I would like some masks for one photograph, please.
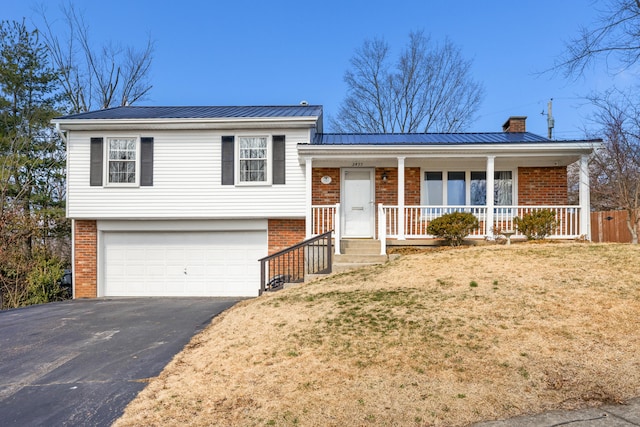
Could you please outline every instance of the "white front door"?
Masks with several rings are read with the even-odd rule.
[[[374,225],[374,192],[373,179],[374,171],[369,169],[343,169],[342,174],[342,187],[343,225],[342,223],[343,236],[348,237],[373,237]]]

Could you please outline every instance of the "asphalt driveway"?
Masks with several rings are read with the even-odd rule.
[[[78,425],[107,426],[120,417],[126,405],[145,387],[147,379],[158,375],[167,363],[180,351],[193,335],[204,328],[214,316],[232,306],[240,300],[236,298],[129,298],[66,301],[0,312],[0,424],[25,426],[38,425]]]

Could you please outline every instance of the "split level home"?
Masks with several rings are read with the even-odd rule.
[[[473,212],[481,224],[468,238],[489,239],[502,232],[518,234],[512,218],[540,209],[550,209],[556,214],[557,226],[551,238],[589,238],[589,196],[587,160],[598,142],[588,140],[554,141],[526,131],[526,117],[509,117],[501,132],[476,133],[356,134],[323,133],[323,107],[303,104],[292,106],[187,107],[147,107],[127,106],[60,117],[52,120],[67,143],[67,215],[72,221],[74,298],[113,296],[257,296],[264,285],[264,273],[258,260],[310,238],[330,232],[330,252],[340,253],[344,239],[366,239],[379,243],[378,250],[384,255],[387,245],[428,240],[427,226],[432,219],[453,211]],[[579,204],[568,205],[567,166],[579,162]]]

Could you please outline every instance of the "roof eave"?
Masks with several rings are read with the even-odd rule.
[[[556,155],[563,153],[567,155],[590,154],[601,144],[597,141],[570,141],[568,142],[531,143],[480,144],[459,144],[399,145],[328,145],[298,144],[298,152],[300,157],[338,157],[348,155],[367,155],[375,157],[405,156],[412,156],[416,157],[438,155],[496,155],[533,154],[538,155],[546,153]]]
[[[52,120],[52,124],[59,124],[62,130],[92,130],[96,129],[113,130],[132,130],[137,129],[141,130],[184,129],[235,129],[239,128],[248,129],[277,128],[310,128],[315,126],[319,116],[305,116],[303,117],[272,117],[228,118],[191,118],[183,119],[179,118],[143,119],[71,119],[57,118]]]

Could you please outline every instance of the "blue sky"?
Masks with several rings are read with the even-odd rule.
[[[567,80],[558,75],[538,73],[549,68],[563,49],[564,42],[576,35],[580,26],[588,26],[596,19],[598,3],[591,0],[460,0],[455,2],[444,0],[396,0],[250,1],[246,0],[210,1],[117,0],[103,1],[76,0],[74,4],[83,10],[94,44],[108,41],[142,47],[149,35],[155,42],[155,54],[151,72],[152,90],[144,105],[264,105],[297,104],[303,100],[324,106],[325,116],[334,116],[346,93],[343,75],[355,50],[368,38],[383,37],[396,53],[406,44],[409,31],[422,29],[436,40],[451,39],[473,63],[472,76],[484,85],[486,94],[477,119],[467,131],[500,131],[502,123],[511,115],[527,115],[527,130],[547,136],[546,116],[541,115],[550,98],[554,98],[555,137],[560,139],[583,138],[591,111],[583,96],[613,86],[614,78],[595,70],[576,80]],[[45,4],[50,20],[61,19],[59,1],[0,0],[0,19],[19,20],[25,17],[29,26],[39,24],[38,5]],[[630,84],[631,77],[623,73],[615,76],[615,82],[620,88]]]

